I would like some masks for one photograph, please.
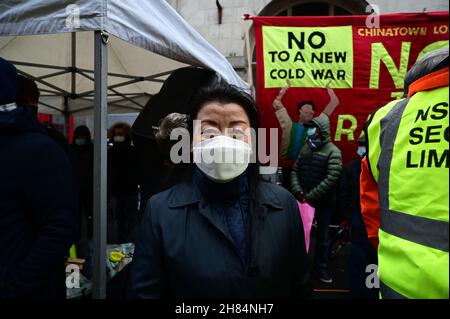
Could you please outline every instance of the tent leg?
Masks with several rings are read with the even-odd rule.
[[[95,82],[94,109],[94,205],[93,228],[93,298],[98,299],[106,299],[106,285],[107,281],[106,272],[106,259],[107,255],[106,250],[107,226],[107,200],[106,196],[107,188],[107,138],[106,134],[107,110],[107,75],[108,71],[107,56],[107,42],[104,37],[103,32],[95,30],[94,41],[95,58],[94,62],[95,68],[94,76]]]
[[[68,96],[64,97],[64,113],[63,111],[64,119],[64,128],[65,128],[64,132],[64,136],[67,138],[68,142],[70,142],[69,139],[70,133],[69,135],[70,126],[69,128],[69,123],[70,115],[68,109]]]

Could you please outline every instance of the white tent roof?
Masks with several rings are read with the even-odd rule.
[[[49,0],[29,0],[22,2],[14,0],[3,0],[0,4],[0,56],[15,63],[19,72],[35,78],[41,90],[41,99],[40,112],[50,113],[63,112],[79,114],[92,113],[93,102],[94,38],[93,33],[88,31],[102,30],[110,34],[108,56],[108,95],[109,112],[139,112],[151,96],[158,92],[164,79],[175,69],[188,65],[200,66],[215,70],[231,83],[248,91],[248,86],[236,73],[224,56],[208,43],[205,39],[180,17],[176,11],[164,0],[83,0],[73,1]]]

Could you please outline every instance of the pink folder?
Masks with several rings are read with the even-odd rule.
[[[307,254],[309,252],[310,242],[310,235],[313,221],[315,212],[315,208],[306,203],[301,203],[297,201],[304,229],[305,238],[306,250]]]

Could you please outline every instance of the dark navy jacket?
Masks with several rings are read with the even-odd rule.
[[[68,159],[62,148],[51,139],[37,121],[36,116],[30,108],[19,108],[10,112],[0,112],[0,298],[65,298],[65,256],[72,244],[77,240],[79,219],[76,215],[76,196],[72,170]]]
[[[134,259],[131,265],[129,298],[304,298],[312,296],[302,223],[300,219],[297,203],[290,193],[277,185],[260,181],[257,194],[260,202],[258,217],[252,217],[250,224],[250,260],[247,265],[243,261],[235,244],[224,219],[211,203],[205,199],[193,180],[178,184],[167,190],[152,197],[149,202],[142,223],[140,237],[137,243]]]

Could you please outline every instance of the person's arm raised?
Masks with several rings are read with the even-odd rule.
[[[284,108],[284,106],[282,102],[282,100],[284,96],[290,87],[291,85],[290,81],[287,81],[287,85],[281,89],[279,93],[272,103],[273,108],[274,106],[275,111],[277,111]]]
[[[330,99],[330,101],[325,108],[323,112],[325,114],[326,114],[329,118],[334,111],[339,104],[339,100],[334,91],[330,86],[330,83],[328,83],[326,87],[328,95],[329,95]]]

